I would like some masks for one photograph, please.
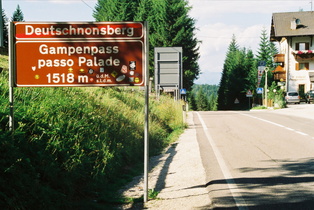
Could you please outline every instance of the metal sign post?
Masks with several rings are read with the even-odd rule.
[[[9,64],[9,105],[10,109],[9,122],[9,130],[13,132],[14,132],[14,74],[13,74],[15,67],[13,60],[14,53],[13,46],[14,45],[13,41],[14,28],[12,22],[9,26],[9,35],[10,33],[9,40],[9,57],[10,55]]]
[[[149,52],[148,31],[148,24],[146,21],[144,24],[144,33],[146,33],[145,44],[145,48],[144,50],[146,58],[145,66],[144,66],[146,74],[145,85],[145,119],[144,138],[144,202],[148,202],[148,181],[149,161],[149,68],[148,64],[149,58]]]

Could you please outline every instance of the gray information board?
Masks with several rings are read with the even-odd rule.
[[[180,94],[179,90],[183,88],[183,84],[182,63],[182,47],[157,47],[154,49],[155,67],[155,90],[159,96],[160,91],[170,92],[174,92],[174,94],[178,99]]]

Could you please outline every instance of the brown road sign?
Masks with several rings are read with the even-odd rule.
[[[144,30],[141,23],[126,24],[120,23],[113,26],[113,24],[55,24],[32,24],[25,22],[21,23],[16,23],[15,38],[15,85],[20,87],[25,86],[109,86],[132,85],[140,86],[144,85],[145,80],[144,61],[145,57],[144,53],[145,49],[144,43]]]
[[[135,39],[142,38],[144,35],[143,24],[140,22],[101,22],[71,23],[65,23],[61,22],[53,23],[27,22],[15,22],[15,35],[16,39],[28,39],[32,40],[37,39]]]

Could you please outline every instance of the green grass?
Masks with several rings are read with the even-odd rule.
[[[0,56],[0,67],[5,68],[0,75],[0,205],[1,209],[68,209],[75,208],[83,202],[82,206],[97,209],[105,208],[112,203],[118,203],[122,201],[116,193],[117,189],[128,182],[135,175],[140,173],[143,165],[144,107],[144,94],[141,90],[132,88],[61,88],[14,88],[15,131],[13,135],[8,129],[9,102],[8,95],[8,61],[6,56]],[[171,98],[163,95],[159,100],[150,97],[150,127],[149,134],[151,155],[157,154],[165,147],[175,140],[186,126],[182,121],[182,105]]]
[[[149,189],[148,194],[148,199],[151,200],[157,199],[157,197],[159,193],[159,191],[155,191],[154,189]]]
[[[257,107],[252,107],[251,110],[256,110],[267,109],[267,107],[263,106],[255,106]]]

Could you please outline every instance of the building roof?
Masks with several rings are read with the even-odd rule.
[[[277,41],[281,40],[282,37],[301,36],[314,35],[314,12],[312,11],[303,11],[301,12],[295,12],[277,13],[273,13],[272,18],[271,30],[270,39],[272,41]]]

